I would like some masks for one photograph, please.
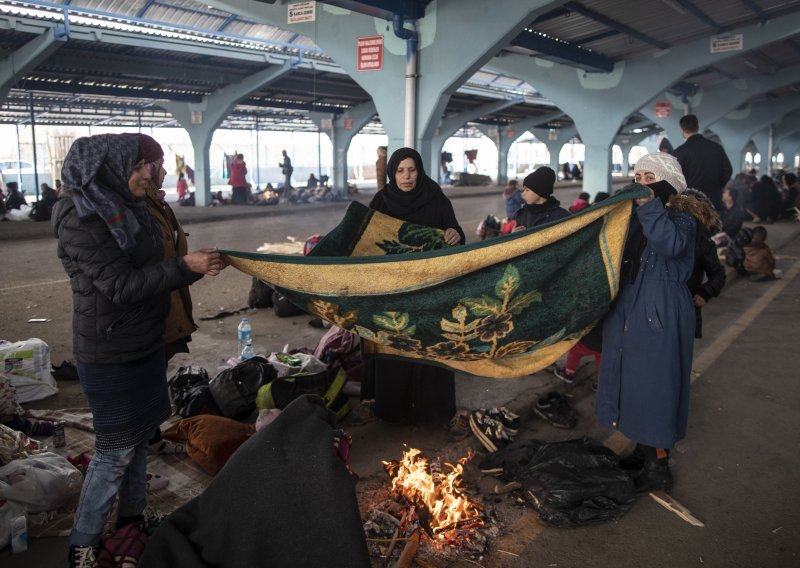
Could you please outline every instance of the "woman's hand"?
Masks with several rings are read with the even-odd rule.
[[[651,201],[655,198],[655,195],[652,189],[647,186],[643,186],[648,189],[649,193],[649,197],[637,199],[635,200],[636,204],[640,206],[645,204]]]
[[[697,307],[701,308],[705,306],[706,305],[706,301],[703,297],[698,294],[695,294],[693,298],[694,305]]]
[[[213,276],[217,276],[226,265],[217,249],[215,248],[206,248],[186,254],[183,259],[188,268],[193,272]]]
[[[445,229],[444,238],[446,243],[451,246],[455,245],[460,244],[461,238],[460,234],[456,230],[452,228]]]

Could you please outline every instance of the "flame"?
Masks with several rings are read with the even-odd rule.
[[[409,502],[419,507],[424,506],[431,517],[427,520],[432,533],[440,533],[473,522],[481,522],[481,508],[460,492],[461,477],[463,473],[463,464],[470,459],[471,455],[461,458],[455,466],[448,463],[444,464],[450,469],[449,473],[441,472],[438,467],[431,467],[426,458],[420,456],[421,451],[413,448],[403,452],[402,461],[382,462],[391,477],[392,490],[400,494]]]

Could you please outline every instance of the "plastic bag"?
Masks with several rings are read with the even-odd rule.
[[[6,464],[14,460],[30,456],[36,454],[42,453],[48,448],[44,444],[27,436],[23,433],[8,427],[4,425],[0,424],[0,465]]]
[[[50,452],[45,453],[16,460],[0,468],[0,496],[5,499],[22,505],[28,513],[34,513],[50,511],[58,508],[80,493],[84,477],[66,458]]]
[[[0,372],[4,372],[16,389],[19,402],[30,402],[50,396],[58,392],[55,381],[51,373],[50,350],[46,342],[38,338],[31,338],[25,341],[11,342],[0,340]]]
[[[11,542],[11,529],[12,521],[25,513],[25,508],[20,504],[8,501],[0,502],[0,551]]]
[[[277,372],[277,377],[281,378],[302,373],[305,374],[315,374],[327,370],[327,365],[312,355],[301,353],[296,353],[291,355],[284,353],[272,353],[268,359],[269,363],[274,367]]]
[[[620,519],[630,508],[635,498],[635,490],[632,478],[619,467],[618,456],[609,449],[584,438],[555,443],[544,444],[518,473],[518,479],[523,484],[525,496],[537,512],[541,521],[548,525],[559,527],[574,527]]]

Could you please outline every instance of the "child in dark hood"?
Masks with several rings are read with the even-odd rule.
[[[542,166],[526,177],[523,182],[522,197],[525,203],[517,212],[514,218],[516,222],[515,231],[526,229],[568,217],[570,212],[560,207],[560,202],[552,196],[556,177],[555,171],[546,166]]]

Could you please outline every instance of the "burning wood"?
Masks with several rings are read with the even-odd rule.
[[[400,495],[410,504],[417,508],[417,515],[422,527],[432,539],[446,540],[442,533],[467,526],[483,524],[481,508],[460,491],[463,471],[463,465],[471,456],[462,457],[456,465],[445,463],[451,471],[444,473],[438,461],[429,464],[428,460],[420,456],[420,450],[411,448],[403,453],[403,460],[397,461],[382,462],[391,479],[393,492]]]

